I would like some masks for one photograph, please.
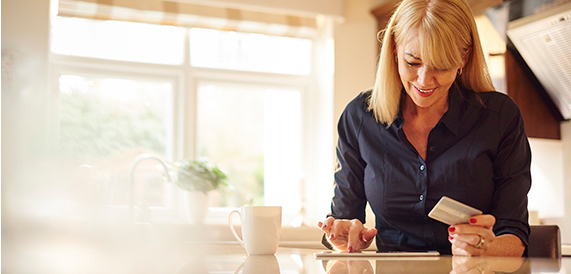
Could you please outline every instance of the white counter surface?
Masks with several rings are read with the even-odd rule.
[[[108,273],[257,273],[364,273],[450,273],[453,268],[457,271],[474,271],[468,273],[492,273],[496,271],[511,273],[565,273],[571,270],[571,257],[566,257],[560,260],[514,258],[475,258],[443,256],[427,260],[410,259],[354,260],[321,261],[314,258],[314,253],[323,251],[316,242],[282,242],[275,256],[248,256],[240,245],[232,241],[199,241],[177,240],[177,235],[169,235],[149,237],[151,231],[144,227],[120,228],[108,229],[101,227],[85,228],[84,225],[62,224],[25,225],[14,223],[7,224],[2,222],[2,273]],[[168,230],[156,230],[161,232],[168,233]]]

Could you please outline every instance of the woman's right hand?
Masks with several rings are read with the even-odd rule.
[[[361,222],[357,219],[350,220],[342,219],[337,220],[333,217],[329,217],[324,222],[318,222],[318,227],[320,227],[322,231],[326,233],[326,237],[335,249],[341,252],[356,252],[368,248],[371,244],[377,233],[376,228],[369,229],[365,228]]]

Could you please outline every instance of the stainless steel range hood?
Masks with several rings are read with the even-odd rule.
[[[507,35],[510,39],[522,57],[549,95],[559,110],[564,119],[571,119],[571,1],[526,17],[509,22],[507,29]]]

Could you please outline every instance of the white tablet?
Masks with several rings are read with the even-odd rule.
[[[440,253],[436,251],[426,251],[404,252],[383,252],[367,251],[348,253],[342,253],[328,250],[326,251],[314,253],[315,259],[322,260],[345,259],[343,260],[364,259],[372,259],[376,260],[381,259],[391,259],[398,260],[396,259],[418,260],[418,259],[422,260],[424,259],[429,260],[438,259]]]

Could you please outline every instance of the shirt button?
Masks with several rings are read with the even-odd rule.
[[[422,172],[425,168],[425,166],[423,165],[422,166],[421,164],[420,169]]]
[[[425,197],[421,194],[419,197],[419,199],[421,202],[424,198]]]
[[[434,148],[436,147],[432,146],[428,149],[432,152],[436,149]]]

